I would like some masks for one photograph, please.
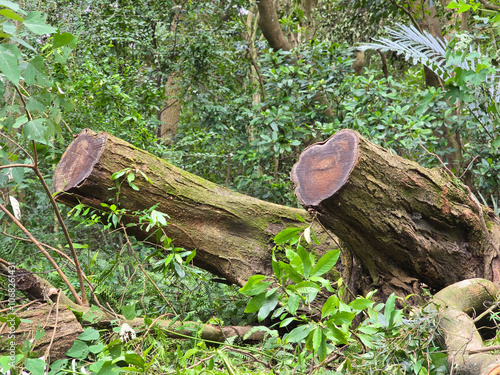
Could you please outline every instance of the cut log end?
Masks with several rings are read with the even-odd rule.
[[[345,128],[334,135],[324,142],[315,144],[306,149],[301,155],[298,162],[293,166],[292,173],[292,180],[296,186],[295,193],[302,205],[314,207],[318,205],[324,200],[330,197],[342,187],[347,181],[352,171],[358,160],[358,137],[356,132]]]
[[[97,134],[90,130],[84,129],[70,145],[62,157],[56,169],[53,181],[53,191],[58,194],[67,191],[72,188],[77,186],[88,177],[97,161],[98,161],[105,143],[106,133],[101,133]]]

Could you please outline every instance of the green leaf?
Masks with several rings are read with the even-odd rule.
[[[122,312],[124,316],[127,320],[131,320],[135,318],[137,315],[135,311],[136,305],[135,301],[134,303],[129,304],[122,307]]]
[[[269,314],[277,305],[279,301],[278,296],[276,292],[275,292],[268,297],[267,297],[259,310],[258,314],[258,318],[259,322],[265,319]]]
[[[53,36],[53,48],[55,49],[71,43],[75,38],[71,33],[66,32],[62,34],[56,32]]]
[[[374,303],[374,302],[368,299],[364,298],[356,298],[356,299],[352,301],[349,305],[352,309],[360,311],[367,309],[367,308],[372,306]]]
[[[120,367],[110,361],[106,361],[102,366],[97,373],[97,375],[114,375],[118,374],[122,371]]]
[[[281,244],[290,240],[297,236],[302,230],[301,228],[286,228],[279,233],[275,236],[274,241],[277,244]]]
[[[323,305],[322,310],[322,319],[333,314],[337,309],[338,304],[339,300],[337,296],[336,295],[332,295],[327,299]]]
[[[45,137],[45,132],[47,127],[43,125],[45,121],[45,118],[41,118],[30,121],[24,125],[23,130],[23,134],[26,139],[30,140],[44,144],[49,144]]]
[[[17,87],[21,76],[21,71],[18,64],[18,59],[15,55],[11,50],[11,47],[7,47],[7,45],[1,44],[0,47],[0,70],[6,77],[10,81]],[[10,46],[17,48],[11,44]]]
[[[49,34],[56,32],[56,28],[46,24],[45,20],[41,12],[37,11],[32,11],[27,14],[24,20],[24,26],[30,31],[38,35]]]
[[[89,346],[89,351],[94,354],[100,353],[102,352],[104,348],[104,344],[102,343],[97,343],[99,344]]]
[[[289,314],[295,315],[296,312],[299,306],[301,298],[296,294],[292,294],[288,297],[287,310],[291,313]]]
[[[312,262],[309,253],[305,251],[305,250],[301,245],[297,246],[297,253],[299,256],[301,260],[301,262],[303,266],[303,272],[304,278],[308,278],[312,267]]]
[[[285,252],[286,253],[286,257],[290,260],[290,264],[298,273],[302,274],[303,272],[303,263],[301,257],[294,251],[291,248],[287,248]]]
[[[304,325],[297,327],[285,336],[285,340],[286,342],[297,343],[302,342],[309,334],[315,327],[314,325],[310,324],[306,325]]]
[[[337,343],[342,344],[348,344],[348,333],[344,331],[343,331],[337,327],[335,325],[332,321],[328,320],[326,324],[331,334]]]
[[[12,2],[7,0],[0,0],[0,6],[4,7],[9,8],[16,12],[20,11],[20,13],[24,13],[20,8],[18,4]]]
[[[267,289],[267,287],[263,288],[262,285],[267,283],[260,283],[267,278],[266,276],[262,275],[254,275],[249,278],[247,282],[239,291],[241,293],[248,296],[251,296],[259,294],[263,292]],[[271,283],[269,281],[268,287]]]
[[[357,313],[353,312],[340,311],[333,314],[332,314],[330,319],[334,324],[339,325],[346,324],[350,324],[355,317]]]
[[[491,142],[491,146],[493,151],[494,151],[500,147],[500,136],[497,137],[493,140]]]
[[[12,19],[21,22],[23,22],[23,18],[17,14],[11,9],[3,9],[1,10],[0,11],[0,15],[4,16],[6,18]]]
[[[85,331],[81,333],[78,337],[79,340],[86,341],[93,341],[99,339],[100,336],[98,331],[95,329],[91,327],[90,327],[86,329],[85,330]]]
[[[301,293],[307,294],[312,293],[316,293],[321,289],[316,283],[308,281],[302,281],[296,285],[296,290]]]
[[[336,249],[328,252],[327,254],[323,255],[312,270],[311,272],[311,276],[320,276],[329,271],[334,267],[338,260],[340,253],[340,249]]]
[[[30,358],[26,358],[25,360],[25,364],[24,364],[26,369],[30,374],[37,375],[44,375],[45,371],[45,368],[46,364],[44,360],[38,358],[34,359]]]
[[[126,352],[124,358],[125,356],[125,361],[130,364],[131,364],[140,368],[144,368],[145,362],[143,358],[139,355],[134,352]]]
[[[266,299],[266,293],[264,292],[251,298],[246,307],[244,312],[247,313],[251,313],[259,311],[260,309],[263,305]]]
[[[280,261],[279,264],[280,266],[285,272],[292,281],[296,283],[300,283],[303,280],[302,277],[293,267],[286,263]]]
[[[66,353],[67,356],[79,359],[85,359],[89,353],[89,349],[88,345],[84,342],[79,340],[75,340],[72,346]]]

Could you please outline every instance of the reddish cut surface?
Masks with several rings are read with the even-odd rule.
[[[324,142],[315,144],[307,148],[301,155],[298,162],[294,166],[292,170],[292,179],[296,185],[295,193],[301,203],[306,206],[316,206],[337,192],[347,181],[358,159],[358,139],[357,135],[353,130],[345,129],[338,132],[334,135]]]
[[[92,132],[83,131],[70,145],[63,155],[54,175],[53,187],[53,191],[57,193],[65,191],[77,186],[88,177],[97,161],[98,161],[105,143],[105,135],[101,134],[96,134]]]

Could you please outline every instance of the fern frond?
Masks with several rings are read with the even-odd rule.
[[[478,47],[476,51],[471,45],[468,51],[450,51],[450,46],[447,41],[433,36],[427,31],[421,32],[413,26],[407,26],[398,23],[394,29],[386,28],[390,38],[375,39],[375,43],[367,43],[359,46],[358,50],[379,49],[383,51],[389,50],[404,55],[406,60],[413,60],[414,64],[420,63],[426,66],[436,74],[444,81],[453,76],[458,68],[467,71],[477,72],[479,64],[483,63],[487,58]],[[500,70],[498,69],[494,72],[487,75],[481,84],[466,83],[468,90],[476,100],[466,104],[471,113],[484,124],[491,124],[491,120],[487,113],[488,103],[500,103]]]
[[[443,79],[447,78],[446,63],[446,56],[447,42],[433,36],[427,31],[421,32],[413,26],[409,26],[398,24],[396,29],[387,28],[387,33],[393,38],[388,38],[374,39],[376,43],[369,43],[363,44],[358,47],[359,50],[380,49],[384,51],[389,50],[393,51],[404,56],[406,60],[413,60],[414,64],[420,63],[432,70]]]

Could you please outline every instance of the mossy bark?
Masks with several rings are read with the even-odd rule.
[[[53,186],[57,201],[73,206],[81,202],[102,211],[102,203],[115,205],[129,213],[122,217],[122,223],[127,224],[138,221],[131,213],[146,210],[156,205],[156,210],[168,215],[170,224],[164,227],[165,233],[174,240],[176,246],[197,250],[194,264],[238,285],[243,285],[253,274],[268,274],[272,273],[271,256],[274,236],[288,226],[307,226],[297,219],[297,215],[309,220],[309,215],[305,210],[277,205],[237,193],[182,170],[153,155],[107,133],[96,133],[85,129],[69,146],[56,169]],[[137,225],[126,229],[137,238],[157,242],[153,231],[146,232],[145,225]],[[124,174],[119,181],[120,187],[116,188],[115,181],[111,180],[113,173],[127,169],[136,176],[134,182],[139,191],[132,189]],[[317,232],[323,237],[325,249],[330,243],[323,229],[317,228]],[[322,248],[317,248],[319,253],[323,252]]]
[[[361,263],[366,277],[360,280],[361,286],[367,289],[377,288],[386,296],[393,292],[403,295],[420,292],[421,283],[425,283],[435,291],[461,280],[478,277],[485,278],[498,285],[500,281],[499,245],[500,241],[500,220],[489,208],[480,206],[463,184],[442,169],[426,169],[414,162],[400,157],[368,141],[352,130],[342,130],[323,143],[315,144],[304,151],[292,172],[292,178],[296,184],[296,194],[305,208],[317,212],[319,220],[342,240]]]

